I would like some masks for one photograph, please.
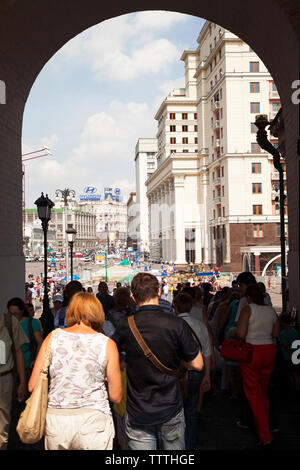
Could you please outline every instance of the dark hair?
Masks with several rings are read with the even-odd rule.
[[[131,305],[131,296],[130,289],[126,287],[121,287],[117,289],[116,290],[114,294],[115,308],[118,309],[124,309],[129,306]]]
[[[9,311],[10,306],[15,306],[19,308],[23,313],[24,311],[24,316],[28,316],[28,315],[25,309],[25,303],[21,298],[17,298],[17,297],[9,300],[7,304],[7,308]]]
[[[193,305],[193,299],[189,294],[185,293],[180,293],[174,298],[173,303],[174,306],[179,313],[183,313],[190,312],[191,309]]]
[[[144,273],[142,272],[135,275],[131,283],[131,290],[133,295],[135,299],[138,304],[154,298],[158,297],[159,289],[159,283],[156,277],[149,273]]]
[[[194,288],[192,287],[184,287],[181,292],[182,293],[190,295],[192,298],[193,300],[195,297],[195,293],[196,295]]]
[[[254,276],[251,272],[247,271],[245,272],[243,272],[238,275],[236,280],[237,284],[244,284],[248,285],[252,284],[256,284],[256,280]]]
[[[265,305],[264,296],[264,295],[256,284],[249,284],[246,291],[246,296],[251,298],[255,304],[261,305]]]
[[[212,288],[212,287],[210,283],[209,283],[206,282],[202,284],[202,286],[203,290],[209,292]]]
[[[292,322],[291,316],[288,314],[284,314],[279,317],[280,319],[280,323],[290,325]]]
[[[264,283],[262,282],[258,282],[257,284],[259,288],[261,291],[261,292],[266,293],[266,288]]]
[[[67,306],[69,303],[72,297],[78,292],[83,292],[83,288],[82,284],[78,281],[74,280],[75,281],[72,281],[67,284],[65,289],[63,293],[64,300],[63,302],[63,306]]]

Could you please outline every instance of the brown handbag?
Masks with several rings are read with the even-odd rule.
[[[164,374],[174,376],[181,379],[185,376],[187,369],[183,367],[176,370],[171,369],[162,364],[157,357],[151,350],[141,335],[136,325],[133,314],[128,317],[128,323],[131,331],[143,352],[146,358],[152,362],[152,364]]]

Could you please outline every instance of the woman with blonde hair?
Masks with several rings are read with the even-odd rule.
[[[66,313],[67,328],[55,330],[49,334],[43,343],[36,361],[29,383],[29,391],[32,392],[36,385],[45,359],[48,344],[50,340],[50,364],[49,369],[50,383],[46,423],[45,442],[45,450],[111,450],[115,433],[109,401],[117,403],[121,401],[123,393],[122,389],[118,350],[114,341],[100,332],[104,321],[104,312],[100,301],[90,293],[80,292],[73,296]]]

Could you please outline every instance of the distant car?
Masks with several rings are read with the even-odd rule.
[[[91,258],[87,257],[84,257],[83,260],[85,262],[91,262]]]
[[[26,256],[26,258],[25,256],[26,262],[30,262],[34,261],[34,258],[30,256]]]
[[[73,257],[76,258],[83,258],[83,257],[82,253],[75,253]]]

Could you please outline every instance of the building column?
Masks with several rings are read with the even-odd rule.
[[[174,264],[178,265],[182,265],[187,264],[186,260],[185,245],[185,235],[184,212],[184,176],[179,176],[174,179],[174,196],[175,226],[175,230],[174,234],[175,238],[176,256]]]
[[[202,252],[201,227],[199,224],[195,229],[195,264],[201,264],[202,262]]]
[[[262,253],[258,252],[254,252],[255,260],[255,273],[256,275],[260,275],[261,274],[260,267],[260,254]]]
[[[174,239],[174,231],[172,214],[173,204],[173,195],[174,187],[173,180],[171,179],[168,184],[169,184],[169,189],[168,194],[169,196],[168,200],[169,206],[169,232],[170,236],[169,245],[169,252],[170,256],[169,259],[170,263],[173,263],[175,258]]]

